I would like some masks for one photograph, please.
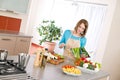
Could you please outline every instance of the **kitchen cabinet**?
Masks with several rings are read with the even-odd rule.
[[[8,55],[17,55],[19,53],[23,53],[21,52],[25,53],[29,53],[29,50],[31,42],[31,37],[19,36],[1,36],[0,34],[0,49],[4,49],[8,50]]]
[[[3,16],[0,16],[0,30],[5,30],[6,28],[7,17]]]
[[[24,37],[17,37],[16,39],[15,50],[15,54],[22,53],[28,53],[30,45],[31,39],[31,38],[26,37],[28,38]]]
[[[0,36],[0,49],[4,49],[8,50],[9,54],[15,53],[14,52],[15,47],[16,37],[10,36],[12,37],[6,36]]]
[[[28,8],[29,2],[29,0],[0,0],[0,10],[7,11],[14,13],[26,13]]]
[[[8,17],[6,16],[1,16],[0,14],[0,30],[7,31],[14,31],[19,32],[21,23],[21,19],[17,18]]]

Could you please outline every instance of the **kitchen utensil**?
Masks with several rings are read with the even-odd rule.
[[[29,60],[30,56],[29,54],[23,53],[19,53],[18,56],[18,67],[22,69],[25,69]]]
[[[4,49],[0,49],[0,60],[5,61],[7,59],[8,51]]]

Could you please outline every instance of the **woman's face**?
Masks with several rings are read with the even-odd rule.
[[[78,26],[77,31],[77,33],[82,34],[83,34],[84,30],[85,30],[85,26],[84,23],[82,23]]]

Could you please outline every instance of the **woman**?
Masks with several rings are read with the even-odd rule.
[[[88,21],[84,19],[82,19],[79,21],[78,22],[75,27],[74,30],[65,30],[65,31],[60,42],[59,43],[59,48],[63,48],[64,46],[64,56],[67,56],[68,58],[68,56],[73,59],[74,59],[74,55],[70,52],[70,48],[83,47],[85,46],[86,42],[86,38],[85,37],[88,27]]]

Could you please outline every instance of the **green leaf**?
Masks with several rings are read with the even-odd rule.
[[[40,41],[40,44],[43,44],[41,43],[47,41],[45,40],[52,42],[54,40],[59,40],[61,36],[62,32],[62,28],[55,25],[55,21],[53,20],[43,20],[39,27],[37,27],[37,30],[39,34],[42,38]]]

